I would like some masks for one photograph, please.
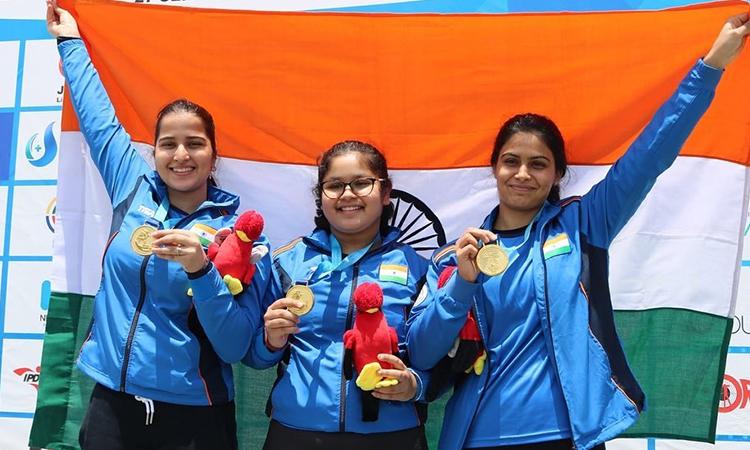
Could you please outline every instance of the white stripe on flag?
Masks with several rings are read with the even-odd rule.
[[[681,157],[657,182],[645,202],[612,243],[610,280],[615,309],[645,309],[657,307],[687,308],[727,317],[733,314],[736,283],[740,257],[743,219],[746,215],[748,168],[731,162],[692,157]],[[110,205],[101,181],[91,162],[76,161],[72,147],[82,148],[81,134],[68,132],[62,136],[55,259],[54,290],[92,295],[98,290],[100,258],[109,227]],[[311,191],[315,183],[315,167],[223,159],[218,166],[218,181],[221,186],[243,198],[240,210],[255,209],[262,213],[266,222],[265,230],[275,248],[313,229],[314,205]],[[455,238],[468,226],[476,226],[497,202],[495,181],[488,168],[440,170],[393,170],[394,188],[406,191],[422,200],[442,221],[448,240]],[[570,168],[569,181],[563,183],[564,195],[583,194],[606,173],[607,166],[575,166]],[[70,259],[76,270],[66,270],[65,259]],[[85,214],[80,211],[81,204],[87,208]],[[290,220],[290,211],[294,211],[294,220]]]

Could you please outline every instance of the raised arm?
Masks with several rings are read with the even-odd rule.
[[[133,146],[129,135],[124,129],[116,116],[114,108],[92,63],[87,50],[80,36],[76,21],[70,13],[47,0],[47,27],[50,34],[58,40],[58,49],[62,63],[63,72],[68,84],[68,93],[79,120],[79,126],[90,148],[91,156],[101,175],[113,205],[119,204],[132,190],[139,176],[151,170]]]
[[[672,165],[688,137],[709,106],[724,68],[738,55],[750,30],[748,23],[748,14],[744,13],[727,20],[706,57],[698,61],[671,96],[659,109],[649,123],[623,156],[611,168],[604,179],[593,187],[582,199],[583,225],[592,244],[604,248],[608,246],[634,213],[654,184],[659,175]]]

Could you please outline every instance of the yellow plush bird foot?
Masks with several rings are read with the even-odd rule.
[[[385,378],[380,381],[380,382],[376,383],[375,388],[377,389],[396,385],[400,382],[396,379],[390,378]]]
[[[191,297],[193,296],[192,288],[189,288],[187,292],[187,295]]]
[[[473,365],[473,368],[476,375],[480,375],[483,371],[484,366],[486,361],[487,355],[486,351],[483,351],[479,358],[477,359]]]
[[[383,377],[378,374],[378,371],[382,368],[378,362],[372,362],[365,365],[357,378],[356,383],[359,388],[365,391],[370,391],[376,388],[379,382],[383,381]]]
[[[227,286],[232,295],[236,295],[242,292],[243,288],[242,284],[240,280],[231,276],[227,274],[223,278],[223,280]]]

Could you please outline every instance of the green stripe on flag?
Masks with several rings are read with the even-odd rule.
[[[92,312],[93,298],[81,295],[53,293],[50,300],[42,360],[37,406],[29,442],[29,447],[51,448],[58,450],[79,449],[78,434],[87,407],[94,382],[76,368],[75,363],[80,348],[86,337]],[[261,449],[264,442],[269,421],[264,412],[266,401],[276,376],[276,368],[259,371],[236,363],[233,368],[235,377],[237,430],[239,449]],[[443,411],[447,398],[431,403],[429,418],[426,427],[430,448],[436,448],[443,415]]]
[[[77,369],[75,365],[79,350],[87,334],[93,307],[93,297],[74,294],[51,293],[47,317],[36,409],[29,439],[29,447],[52,448],[56,450],[78,449],[78,439],[79,429],[89,402],[90,395],[94,382]]]
[[[565,246],[550,250],[549,251],[545,249],[544,252],[544,258],[547,259],[562,254],[571,252],[571,246],[567,245]]]
[[[686,439],[704,442],[715,441],[717,416],[732,322],[729,318],[683,309],[661,308],[641,311],[615,311],[615,318],[617,327],[629,364],[646,395],[647,409],[633,427],[623,433],[622,437],[652,437]]]

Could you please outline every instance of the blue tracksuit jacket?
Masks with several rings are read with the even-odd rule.
[[[660,109],[625,154],[612,167],[604,179],[583,196],[563,200],[555,204],[546,203],[540,212],[532,239],[535,297],[548,352],[560,382],[571,423],[574,444],[578,450],[587,450],[600,443],[615,437],[633,424],[645,406],[645,396],[629,368],[615,329],[608,282],[608,246],[634,213],[660,174],[672,164],[688,136],[709,105],[722,72],[699,61],[682,81],[677,90]],[[450,244],[434,253],[427,281],[429,293],[425,301],[414,306],[410,317],[407,341],[412,364],[418,369],[430,369],[448,352],[470,309],[474,310],[483,339],[487,342],[485,302],[498,301],[496,292],[487,292],[480,283],[468,283],[455,274],[442,289],[437,290],[437,278],[446,265],[456,265],[454,247]],[[443,450],[455,450],[463,448],[468,430],[491,371],[486,367],[481,376],[469,376],[455,390],[447,406],[439,447]],[[545,255],[544,244],[554,238],[567,239],[569,248]],[[497,207],[482,224],[482,228],[491,230],[497,213]]]
[[[235,397],[230,363],[241,360],[250,346],[253,335],[261,323],[260,303],[270,279],[270,254],[259,260],[251,286],[236,298],[230,294],[215,268],[190,282],[180,264],[150,255],[143,257],[131,250],[132,231],[151,217],[168,194],[166,186],[140,156],[118,118],[81,39],[62,41],[58,46],[71,98],[79,119],[80,126],[113,205],[113,230],[103,260],[102,282],[95,299],[91,331],[81,350],[78,363],[80,369],[99,383],[111,389],[170,403],[189,405],[205,405],[226,403]],[[238,197],[211,186],[208,191],[208,199],[194,212],[176,221],[172,227],[190,230],[197,223],[217,229],[233,226],[239,201]],[[263,236],[255,245],[268,246]],[[186,293],[191,286],[195,295],[191,298]]]
[[[275,281],[266,302],[267,306],[280,297],[295,283],[305,282],[314,291],[315,301],[312,311],[300,318],[300,331],[290,339],[288,363],[281,377],[275,385],[271,394],[272,418],[289,427],[313,431],[370,433],[402,430],[420,425],[420,418],[414,401],[380,401],[379,419],[374,422],[361,422],[361,394],[355,383],[356,371],[352,380],[346,380],[343,371],[344,352],[343,335],[353,324],[356,311],[352,297],[353,292],[360,283],[377,281],[385,292],[383,310],[389,325],[396,329],[401,343],[401,360],[407,360],[404,344],[408,312],[423,283],[428,263],[409,246],[396,242],[400,231],[393,228],[380,241],[375,243],[359,261],[343,270],[325,273],[316,269],[325,261],[330,260],[331,254],[328,231],[317,229],[308,237],[300,238],[277,250],[274,257]],[[281,361],[285,350],[270,352],[264,343],[263,330],[259,330],[250,353],[244,361],[255,368],[269,367]],[[392,281],[380,281],[381,265],[396,265],[406,271],[407,276],[403,283]],[[419,385],[415,401],[423,398],[422,386],[428,381],[427,372],[415,371]]]

